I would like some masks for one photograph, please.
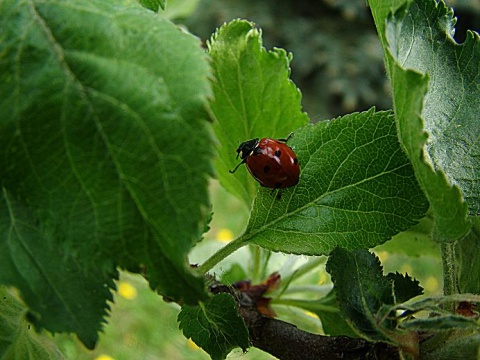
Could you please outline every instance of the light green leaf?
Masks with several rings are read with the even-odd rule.
[[[437,242],[453,241],[464,235],[468,230],[467,212],[471,215],[480,214],[480,195],[478,191],[480,183],[480,127],[477,115],[480,111],[480,84],[478,80],[480,57],[480,36],[468,31],[465,44],[456,44],[452,37],[454,20],[452,12],[444,4],[433,1],[414,1],[408,6],[401,7],[403,1],[391,1],[387,7],[385,2],[370,0],[370,5],[384,47],[387,65],[392,83],[395,111],[400,140],[412,162],[416,175],[430,202],[435,219],[433,234]],[[398,9],[393,16],[387,16],[392,8]]]
[[[221,183],[227,190],[241,199],[250,207],[258,186],[255,181],[244,168],[231,175],[228,170],[233,169],[238,162],[235,151],[241,142],[258,137],[285,138],[298,127],[308,123],[308,117],[301,110],[301,93],[289,79],[291,55],[280,49],[267,50],[262,47],[261,32],[252,23],[242,20],[235,20],[219,28],[208,44],[215,78],[213,82],[214,98],[210,105],[215,118],[214,129],[219,140],[218,151],[218,158],[216,162],[217,175]]]
[[[190,303],[206,298],[204,279],[189,269],[187,254],[201,236],[208,213],[209,202],[207,188],[211,172],[212,142],[206,119],[205,102],[210,93],[209,81],[210,71],[205,53],[197,39],[139,5],[122,5],[113,0],[74,0],[66,2],[22,1],[0,1],[0,131],[0,185],[3,189],[0,222],[0,245],[2,249],[2,282],[18,287],[29,307],[36,313],[39,325],[53,331],[75,331],[90,347],[100,325],[99,312],[104,312],[109,292],[96,286],[115,275],[116,265],[136,271],[146,268],[151,286],[165,296]],[[57,322],[47,315],[54,302],[41,292],[45,287],[61,291],[54,300],[60,302],[52,316],[64,317],[64,322]],[[88,294],[95,292],[101,305],[89,310]],[[75,322],[65,326],[66,318],[80,318],[81,326]],[[93,315],[82,320],[81,306]],[[34,272],[25,277],[18,271],[29,268]],[[59,276],[70,269],[72,274]]]
[[[210,355],[213,360],[224,360],[233,348],[240,347],[244,352],[250,345],[249,334],[246,326],[243,320],[238,313],[238,306],[232,296],[226,293],[221,293],[206,301],[196,306],[184,306],[178,316],[179,325],[185,336],[192,339],[197,345],[201,347]]]
[[[36,333],[26,319],[26,315],[28,310],[11,291],[0,285],[0,358],[7,360],[46,360],[63,359],[61,353],[49,339]]]
[[[297,130],[290,144],[297,153],[301,169],[300,181],[297,186],[283,190],[279,201],[270,189],[261,189],[256,197],[252,213],[243,240],[276,251],[291,253],[315,255],[327,254],[337,246],[351,249],[372,247],[384,242],[399,232],[408,228],[421,218],[427,210],[427,203],[416,181],[410,165],[399,145],[393,116],[387,112],[376,112],[372,109],[368,112],[353,114],[327,122],[323,122]]]

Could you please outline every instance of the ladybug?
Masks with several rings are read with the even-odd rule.
[[[285,188],[294,186],[299,182],[300,168],[297,157],[293,150],[286,144],[287,139],[279,139],[263,138],[260,140],[257,138],[241,143],[237,149],[237,158],[239,157],[243,160],[229,173],[233,173],[244,163],[246,163],[247,168],[250,173],[262,186],[275,189]]]

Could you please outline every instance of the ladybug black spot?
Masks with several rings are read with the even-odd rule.
[[[274,154],[275,154],[276,157],[280,157],[281,155],[281,151],[280,150],[276,150]]]
[[[265,165],[263,169],[264,174],[265,173],[268,173],[271,169],[268,165]]]
[[[298,164],[298,159],[296,158],[293,159],[294,164]]]

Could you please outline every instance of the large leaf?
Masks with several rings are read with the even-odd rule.
[[[145,266],[151,283],[161,294],[193,304],[206,297],[203,280],[191,271],[186,260],[186,255],[201,235],[209,203],[207,189],[211,153],[204,104],[210,93],[208,63],[197,39],[138,5],[125,5],[113,0],[75,0],[64,2],[6,0],[0,3],[0,144],[0,184],[3,188],[0,212],[1,282],[17,286],[41,326],[53,331],[74,331],[91,347],[111,295],[103,285],[109,283],[117,265],[135,270]],[[66,324],[71,317],[77,320]],[[56,313],[49,313],[55,305]]]
[[[478,33],[468,32],[465,44],[458,45],[452,38],[454,21],[453,14],[441,3],[437,4],[434,0],[424,1],[414,1],[408,6],[401,7],[404,1],[381,2],[376,0],[369,0],[373,15],[382,40],[393,90],[393,95],[400,140],[412,162],[417,177],[429,200],[435,217],[434,238],[438,241],[454,241],[466,233],[470,227],[465,215],[478,215],[480,211],[480,194],[478,190],[480,183],[480,128],[478,118],[480,110],[480,83],[478,79],[480,67],[480,43]],[[398,9],[393,16],[389,16],[391,9]]]
[[[218,157],[216,164],[219,180],[226,189],[243,200],[250,207],[258,186],[246,169],[240,169],[233,175],[229,173],[228,169],[233,169],[238,162],[235,158],[235,150],[241,142],[257,137],[286,138],[295,128],[308,123],[308,117],[301,110],[301,94],[289,79],[290,71],[289,64],[291,57],[282,48],[269,51],[262,47],[261,32],[253,27],[252,23],[241,20],[235,20],[221,27],[213,36],[208,45],[215,77],[213,84],[214,98],[211,104],[211,110],[216,120],[214,130],[219,140]]]
[[[241,347],[244,352],[250,345],[249,334],[244,321],[238,313],[238,306],[232,296],[226,293],[221,293],[206,301],[196,306],[184,306],[178,316],[179,325],[185,336],[192,339],[196,344],[204,349],[210,355],[213,360],[224,360],[230,351],[237,347]]]
[[[308,126],[296,131],[291,143],[298,156],[301,169],[300,183],[296,186],[282,191],[280,200],[268,189],[261,189],[256,197],[251,217],[243,239],[269,249],[291,253],[315,255],[327,254],[337,246],[351,249],[372,247],[384,242],[397,233],[410,227],[424,215],[427,209],[427,203],[416,181],[411,167],[398,142],[393,115],[387,112],[376,112],[372,109],[368,112],[353,114],[327,122],[321,122],[313,126]]]

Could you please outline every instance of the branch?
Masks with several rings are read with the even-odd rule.
[[[280,320],[267,317],[259,313],[255,310],[241,307],[240,312],[246,323],[249,330],[250,336],[253,346],[271,354],[282,360],[294,360],[325,359],[332,360],[336,359],[349,360],[380,359],[386,359],[390,360],[399,358],[397,348],[393,346],[382,343],[371,343],[363,339],[340,336],[333,337],[313,334],[299,329],[295,326]]]
[[[304,331],[289,323],[259,313],[259,300],[264,295],[257,292],[258,288],[241,291],[237,288],[217,283],[209,289],[214,293],[227,292],[233,295],[239,305],[239,311],[248,328],[252,345],[282,360],[334,360],[338,359],[347,360],[363,360],[368,359],[383,360],[395,360],[399,358],[397,347],[383,343],[373,343],[360,338],[352,338],[345,336],[327,336],[315,334]]]

